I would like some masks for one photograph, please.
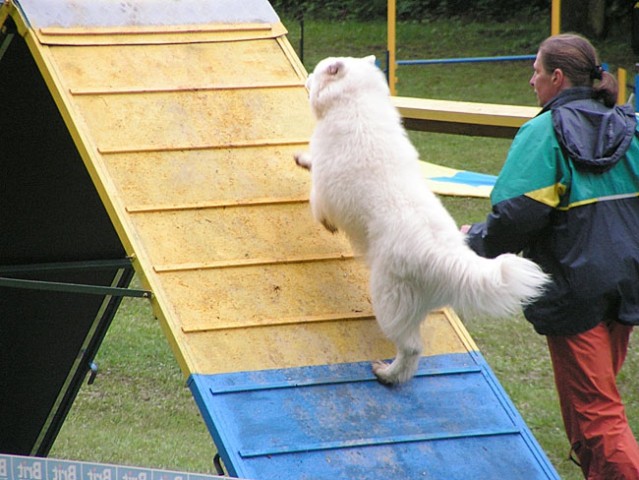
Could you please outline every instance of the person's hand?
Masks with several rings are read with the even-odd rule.
[[[465,224],[460,227],[460,231],[465,234],[470,230],[471,225],[469,225]]]

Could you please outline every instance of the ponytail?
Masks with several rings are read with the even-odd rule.
[[[608,107],[612,107],[616,104],[618,95],[618,83],[615,77],[610,72],[603,71],[601,79],[593,85],[593,98],[600,100]]]

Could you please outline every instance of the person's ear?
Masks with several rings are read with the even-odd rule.
[[[552,81],[555,85],[560,86],[563,84],[564,80],[564,74],[562,70],[558,68],[557,68],[553,71],[552,76]]]

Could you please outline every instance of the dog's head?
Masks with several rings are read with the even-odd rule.
[[[327,110],[337,105],[373,92],[377,94],[389,95],[389,90],[384,74],[376,65],[374,55],[362,58],[342,57],[329,57],[319,62],[313,72],[307,79],[306,86],[309,91],[309,95],[312,111],[318,120],[323,117]]]

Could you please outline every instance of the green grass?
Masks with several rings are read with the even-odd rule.
[[[140,300],[125,300],[112,325],[97,359],[100,369],[96,382],[83,387],[51,453],[54,457],[213,473],[212,458],[215,450],[168,345],[147,304]],[[537,336],[521,315],[507,320],[473,318],[463,320],[483,354],[562,477],[569,480],[581,478],[578,468],[567,460],[568,445],[563,431],[544,337]],[[527,54],[535,53],[536,46],[549,32],[549,18],[532,18],[488,25],[457,20],[403,24],[398,27],[398,59]],[[535,105],[535,98],[527,82],[532,70],[529,62],[417,67],[399,67],[399,95],[470,101]],[[384,63],[386,46],[386,28],[384,23],[323,23],[306,21],[305,64],[309,70],[323,57],[337,55],[361,56],[374,54]],[[506,140],[411,132],[411,137],[424,158],[444,165],[487,173],[498,173],[510,143]],[[620,385],[633,429],[639,432],[639,353],[632,342],[627,362],[620,376]],[[603,60],[609,62],[614,72],[621,65],[631,74],[635,57],[630,50],[628,26],[620,26],[612,39],[597,44]],[[486,199],[444,198],[445,204],[460,224],[482,220],[490,207]],[[297,49],[300,30],[295,22],[284,20],[290,31],[291,44]]]
[[[167,342],[147,302],[139,299],[124,299],[96,359],[100,371],[93,385],[84,385],[49,456],[79,460],[203,472],[213,472],[214,445]]]

